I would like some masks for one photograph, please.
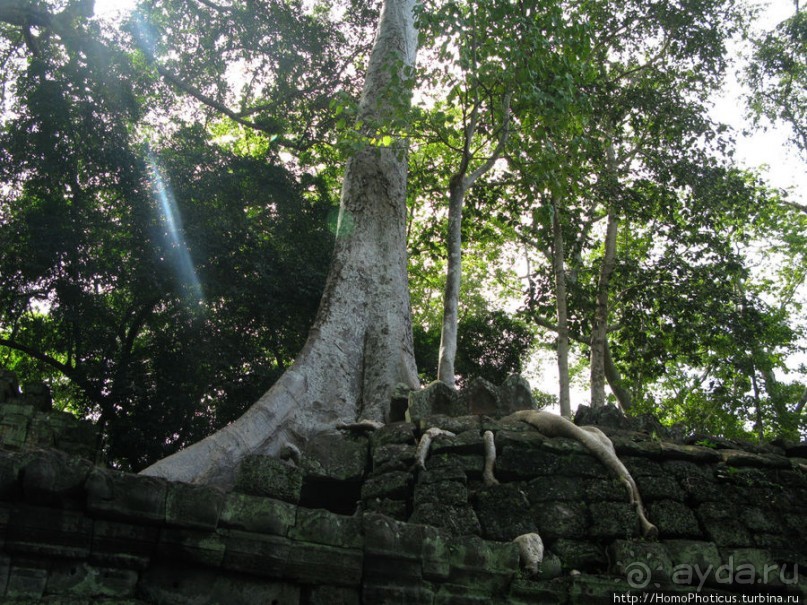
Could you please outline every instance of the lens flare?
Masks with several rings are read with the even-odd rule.
[[[168,259],[173,265],[179,281],[189,289],[192,300],[201,303],[203,299],[203,293],[201,283],[195,270],[187,244],[185,240],[181,216],[171,189],[166,184],[158,164],[152,152],[147,151],[147,162],[152,182],[153,191],[158,204],[159,217],[166,230],[164,234],[169,248],[172,252],[172,256]]]

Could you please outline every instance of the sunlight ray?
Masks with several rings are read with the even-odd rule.
[[[188,288],[192,300],[201,303],[204,299],[201,283],[196,272],[185,237],[180,213],[170,186],[166,184],[161,170],[153,153],[148,150],[147,155],[148,168],[151,176],[153,192],[158,202],[159,217],[166,229],[164,234],[169,248],[173,253],[171,258],[167,259],[173,265],[180,283]]]

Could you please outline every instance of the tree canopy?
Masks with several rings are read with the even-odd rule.
[[[796,438],[805,431],[805,372],[791,361],[804,349],[805,203],[733,163],[731,131],[710,116],[710,105],[733,62],[728,40],[747,31],[753,17],[732,0],[700,0],[686,3],[505,1],[365,2],[256,2],[145,0],[118,25],[93,17],[91,1],[1,0],[0,63],[3,67],[0,163],[0,362],[27,380],[46,380],[59,406],[101,423],[106,455],[118,466],[138,470],[234,422],[259,398],[275,414],[292,444],[326,422],[384,415],[383,402],[398,381],[416,387],[415,357],[422,383],[444,374],[460,384],[476,375],[495,381],[528,368],[531,354],[541,346],[559,357],[561,410],[569,414],[569,366],[586,366],[593,404],[612,401],[631,413],[649,411],[692,430],[752,439]],[[790,124],[794,144],[804,152],[804,19],[800,12],[757,40],[746,73],[753,115]],[[458,330],[450,365],[439,357],[447,316]],[[249,447],[276,452],[268,434]],[[420,62],[414,65],[414,25],[419,29]]]

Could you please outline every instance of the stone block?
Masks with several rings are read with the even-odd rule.
[[[585,482],[585,485],[580,486],[585,492],[585,500],[589,502],[607,501],[626,502],[628,499],[628,494],[624,484],[612,477],[611,478],[597,479]],[[576,480],[579,485],[583,482]]]
[[[67,412],[51,412],[48,416],[48,420],[54,428],[55,447],[69,454],[83,457],[91,460],[95,460],[96,450],[96,445],[98,441],[98,428],[90,422],[78,419]],[[62,427],[58,426],[58,418],[64,418],[64,423]]]
[[[436,587],[437,591],[434,598],[434,605],[489,605],[492,596],[488,591],[482,590],[476,590],[476,587],[465,585],[455,585],[447,583],[443,583]]]
[[[216,528],[224,503],[225,493],[219,489],[207,486],[175,482],[169,484],[167,488],[165,517],[167,524],[180,527],[212,530]]]
[[[423,577],[428,580],[441,583],[447,581],[450,575],[451,565],[452,539],[447,533],[433,529],[425,535],[422,544],[422,569]]]
[[[252,578],[242,575],[231,575],[177,566],[160,565],[149,569],[144,575],[139,587],[139,595],[149,603],[180,605],[298,605],[307,602],[302,600],[300,587],[287,582],[266,580],[266,578]]]
[[[410,392],[408,406],[405,420],[418,424],[421,419],[431,415],[464,416],[469,414],[465,403],[458,398],[453,390],[444,383],[437,381],[431,383],[422,389]]]
[[[18,379],[15,373],[4,368],[0,368],[0,404],[4,404],[9,401],[12,401],[18,398],[20,394],[19,389],[19,384]]]
[[[770,511],[766,511],[758,507],[742,507],[740,517],[745,525],[754,533],[781,533],[785,532],[785,527],[779,515],[771,515]]]
[[[634,456],[625,456],[620,458],[624,465],[635,479],[639,477],[657,477],[663,475],[662,467],[659,462],[647,458]]]
[[[482,537],[488,540],[510,541],[520,535],[527,533],[533,533],[538,531],[537,525],[530,512],[530,505],[526,495],[516,484],[501,484],[486,487],[479,491],[474,498],[474,506],[482,531]]]
[[[421,561],[417,559],[400,557],[390,553],[375,553],[371,555],[367,554],[364,558],[363,574],[366,582],[378,581],[383,582],[394,582],[400,585],[409,585],[423,581],[423,571]]]
[[[408,584],[421,581],[422,576],[422,560],[425,542],[435,540],[438,534],[435,529],[419,525],[404,523],[376,514],[364,514],[363,519],[365,542],[365,550],[364,565],[365,583],[381,582],[382,584],[394,580]]]
[[[560,477],[540,476],[526,483],[523,490],[532,504],[549,501],[579,501],[583,499],[586,484],[578,478],[572,477]],[[622,498],[625,499],[625,491],[622,487]]]
[[[127,569],[106,568],[94,566],[81,561],[72,561],[54,560],[50,567],[45,592],[50,595],[68,595],[74,598],[125,598],[135,596],[135,591],[139,576],[135,570]]]
[[[608,576],[600,575],[580,575],[572,578],[568,588],[568,604],[573,605],[612,605],[614,601],[614,595],[622,595],[635,594],[634,588],[625,581]]]
[[[434,605],[434,595],[430,585],[417,583],[403,586],[393,583],[380,582],[365,582],[362,587],[362,593],[363,603],[378,605]]]
[[[725,548],[720,551],[722,565],[715,569],[714,580],[716,586],[728,584],[753,586],[757,589],[769,590],[773,588],[781,588],[796,581],[797,577],[793,571],[774,559],[769,551],[756,548]]]
[[[450,454],[448,455],[480,454],[484,454],[484,444],[482,436],[478,431],[474,430],[461,432],[454,437],[440,437],[432,442],[430,450],[430,455]]]
[[[682,503],[671,500],[660,500],[646,504],[647,514],[652,523],[657,526],[661,537],[666,538],[700,538],[702,535],[698,521],[691,509]]]
[[[10,452],[0,449],[0,499],[8,501],[19,499],[22,489],[22,484],[20,480],[20,471],[28,461],[33,457],[31,453],[25,452]]]
[[[23,394],[21,398],[28,404],[33,406],[35,410],[46,413],[52,411],[52,398],[50,388],[44,383],[40,381],[26,381],[23,386]]]
[[[651,589],[669,584],[674,570],[673,562],[664,544],[656,542],[650,542],[630,540],[616,540],[608,547],[609,559],[611,563],[610,572],[621,579],[627,580],[633,588],[640,589],[646,588]]]
[[[357,515],[351,516],[340,515],[321,509],[313,509],[298,508],[296,522],[289,532],[289,537],[294,540],[337,547],[345,549],[361,549],[364,543],[361,517]]]
[[[643,501],[662,500],[670,500],[683,501],[685,496],[684,492],[675,478],[668,475],[661,474],[655,477],[645,476],[638,477],[635,479]]]
[[[452,481],[465,484],[467,480],[466,468],[463,462],[463,458],[459,456],[443,455],[430,457],[426,470],[418,469],[417,480],[419,484],[440,483],[447,481]]]
[[[284,579],[305,584],[324,584],[353,587],[360,587],[363,571],[363,552],[359,549],[341,548],[305,542],[293,542],[290,549],[284,572]]]
[[[409,517],[411,512],[405,500],[392,500],[385,498],[376,498],[363,502],[364,510],[369,513],[380,514],[399,521],[406,521]]]
[[[171,527],[161,529],[157,546],[156,555],[165,561],[188,561],[211,567],[219,567],[224,559],[225,547],[225,542],[219,534],[213,532]]]
[[[534,505],[531,510],[537,524],[539,535],[545,540],[558,538],[579,539],[587,536],[590,523],[587,510],[584,504],[577,502],[549,502]]]
[[[638,518],[634,506],[626,502],[595,502],[590,505],[591,525],[590,536],[597,538],[619,538],[626,539],[637,536],[639,532]]]
[[[415,507],[425,504],[432,504],[441,503],[456,506],[465,506],[468,502],[468,490],[464,482],[455,481],[423,482],[419,481],[414,490],[414,497],[413,501]]]
[[[429,503],[414,508],[413,515],[409,518],[410,523],[423,524],[443,529],[454,536],[479,535],[481,531],[480,523],[471,505],[459,506],[453,506],[441,503]]]
[[[507,443],[502,447],[501,454],[497,456],[496,467],[496,476],[501,481],[530,479],[540,476],[558,476],[561,457],[540,447],[540,442],[536,442],[539,446],[525,446],[521,444]]]
[[[468,431],[481,431],[483,417],[472,415],[451,416],[443,414],[434,414],[422,417],[417,424],[419,429],[424,432],[430,428],[438,428],[458,434]]]
[[[561,561],[563,569],[567,571],[576,570],[584,572],[588,572],[601,569],[605,567],[607,560],[604,550],[597,544],[582,540],[557,539],[552,545],[552,551],[557,554]]]
[[[0,447],[5,449],[16,450],[23,448],[26,443],[30,418],[19,415],[5,415],[0,422]]]
[[[367,437],[347,434],[336,430],[319,433],[311,438],[306,445],[302,459],[302,469],[306,478],[323,479],[339,481],[357,481],[362,479],[369,467],[369,441]]]
[[[23,467],[23,488],[25,500],[33,504],[48,506],[70,507],[75,508],[84,504],[84,485],[86,480],[93,468],[92,463],[83,459],[71,457],[61,452],[51,450],[41,452],[35,457],[30,458]]]
[[[370,433],[370,444],[373,449],[386,445],[394,444],[405,445],[412,445],[415,443],[414,424],[404,421],[388,423],[377,430]]]
[[[656,441],[644,439],[637,439],[635,434],[612,434],[610,438],[617,454],[620,458],[626,456],[643,457],[655,459],[662,459],[662,451],[661,444]]]
[[[4,544],[11,516],[11,510],[13,505],[5,503],[0,503],[0,550],[1,552]]]
[[[710,569],[717,569],[722,563],[720,554],[715,544],[710,542],[693,540],[664,540],[663,544],[666,548],[674,568],[678,570],[683,574],[689,569],[698,569],[703,576]],[[675,583],[680,584],[686,582],[679,582],[674,578]]]
[[[700,505],[697,510],[697,515],[708,539],[714,542],[720,547],[745,546],[751,543],[751,537],[747,529],[738,518],[739,510],[728,502],[707,502]]]
[[[4,595],[5,593],[8,582],[11,565],[11,558],[3,554],[0,554],[0,596]]]
[[[424,540],[435,538],[440,533],[433,528],[397,521],[378,514],[368,513],[363,515],[362,519],[365,542],[365,551],[368,555],[373,554],[388,554],[410,559],[420,559]]]
[[[36,412],[35,408],[31,405],[24,402],[19,399],[15,399],[0,406],[0,421],[15,424],[23,420],[27,423],[34,416]]]
[[[394,471],[368,478],[361,486],[361,500],[366,501],[377,498],[396,499],[401,500],[407,498],[410,492],[412,480],[412,476],[409,472],[403,471]]]
[[[661,442],[661,451],[664,459],[668,461],[675,460],[685,461],[698,464],[712,464],[721,460],[721,456],[718,450],[711,448],[695,445],[686,445],[667,442]]]
[[[94,523],[81,512],[23,505],[14,505],[11,511],[5,542],[5,550],[10,553],[37,556],[51,556],[84,559],[89,556]]]
[[[517,577],[513,582],[510,587],[507,600],[507,605],[530,605],[545,604],[562,605],[567,603],[570,579],[563,581],[535,581],[531,579],[521,578]]]
[[[463,403],[463,407],[468,410],[464,414],[476,415],[503,416],[500,403],[499,390],[495,385],[480,377],[475,377],[469,383],[463,390],[459,398]]]
[[[5,593],[6,602],[31,603],[37,603],[43,597],[47,581],[47,562],[34,560],[20,559],[15,559],[10,566]]]
[[[233,571],[271,578],[282,578],[284,574],[286,565],[291,547],[291,541],[281,537],[250,533],[234,530],[221,530],[225,546],[224,558],[222,564],[224,568]]]
[[[481,477],[484,466],[484,458],[481,452],[478,454],[465,454],[447,453],[435,455],[429,458],[426,464],[430,479],[435,481],[446,480],[450,480],[465,481],[459,475],[460,471],[464,476],[470,476]],[[425,473],[420,469],[418,477],[424,477]]]
[[[527,380],[519,375],[510,375],[499,387],[499,392],[500,414],[504,415],[508,415],[520,410],[529,410],[535,408],[535,401],[532,394],[532,390]]]
[[[408,471],[413,465],[415,461],[416,447],[414,444],[402,444],[392,443],[379,446],[372,450],[372,472],[376,474],[392,471]]]
[[[303,602],[307,605],[361,605],[361,589],[336,586],[313,586],[306,589],[303,599]]]
[[[165,521],[167,482],[160,478],[96,469],[91,470],[85,485],[88,511],[102,517],[141,522],[161,524]]]
[[[450,569],[449,576],[449,583],[465,585],[489,594],[505,590],[510,583],[513,577],[519,570],[519,551],[517,545],[511,542],[499,542],[487,541],[475,536],[465,536],[452,539],[450,543],[449,558]]]
[[[90,562],[103,567],[118,567],[136,569],[146,569],[156,549],[161,529],[152,525],[135,525],[127,523],[97,519],[94,523],[94,529],[91,544]]]
[[[52,423],[49,420],[49,414],[38,413],[31,419],[27,441],[28,447],[45,448],[55,448],[57,439],[57,434]]]
[[[773,454],[757,454],[739,450],[732,450],[726,449],[719,452],[723,460],[728,466],[735,467],[746,467],[769,468],[788,469],[792,468],[791,462],[787,457]]]
[[[226,495],[219,521],[221,527],[286,537],[290,529],[296,523],[297,506],[280,500],[233,492]]]
[[[274,457],[253,455],[245,457],[238,469],[234,491],[256,496],[264,496],[281,500],[294,504],[299,502],[302,485],[302,475],[300,469],[288,463]]]

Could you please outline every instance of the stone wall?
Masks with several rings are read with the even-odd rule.
[[[94,460],[96,451],[98,432],[90,422],[80,420],[70,413],[53,410],[50,391],[46,385],[36,382],[24,383],[21,393],[17,378],[12,372],[0,368],[0,448],[8,450],[18,450],[28,448],[54,448]]]
[[[660,441],[648,433],[607,427],[618,453],[639,484],[650,518],[661,532],[657,541],[644,541],[622,485],[575,441],[541,436],[526,425],[483,415],[511,411],[525,391],[479,383],[457,400],[437,386],[412,396],[408,418],[370,432],[331,431],[313,438],[297,463],[255,455],[243,462],[233,491],[163,481],[100,468],[80,457],[51,449],[0,451],[0,603],[147,604],[370,605],[392,603],[439,605],[565,603],[613,603],[617,599],[650,591],[718,596],[762,595],[803,598],[807,589],[807,516],[803,513],[807,487],[803,446],[750,450],[725,442],[701,440],[701,445]],[[522,570],[513,538],[528,531],[541,534],[547,552],[537,576]],[[434,440],[426,471],[413,469],[417,436],[430,426],[451,430],[457,437]],[[483,430],[496,433],[498,486],[483,485]],[[471,410],[480,413],[462,416],[433,413]]]

